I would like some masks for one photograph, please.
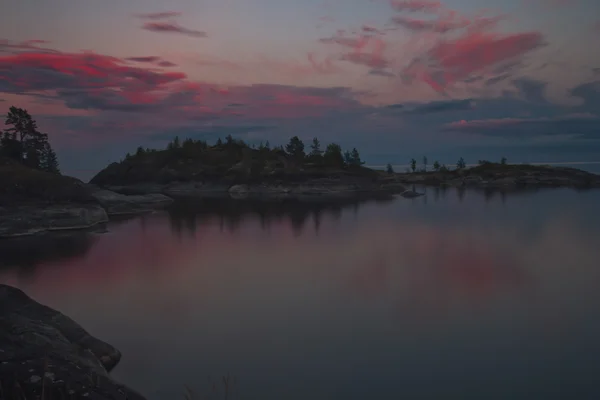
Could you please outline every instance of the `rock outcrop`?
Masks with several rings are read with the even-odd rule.
[[[11,207],[0,207],[0,238],[22,236],[54,231],[59,231],[83,229],[88,229],[108,222],[108,216],[104,208],[99,205],[89,204],[68,204],[45,205],[27,205]]]
[[[168,206],[173,200],[163,194],[156,194],[141,196],[128,196],[100,189],[74,178],[29,168],[13,160],[0,157],[0,238],[30,235],[53,231],[88,229],[106,223],[110,215],[137,214]]]
[[[163,194],[157,193],[134,195],[126,195],[103,189],[92,188],[91,189],[92,195],[106,211],[109,216],[118,215],[127,215],[143,213],[166,207],[172,203],[173,199]]]
[[[37,302],[18,289],[0,283],[0,379],[1,387],[0,398],[13,399],[53,399],[144,400],[143,396],[110,378],[109,372],[120,361],[121,355],[119,351],[110,345],[92,336],[73,320],[59,312]]]

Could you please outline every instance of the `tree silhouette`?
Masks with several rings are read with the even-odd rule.
[[[41,163],[41,169],[45,171],[53,173],[60,174],[59,164],[58,159],[56,154],[49,144],[50,143],[46,143],[43,156]]]
[[[457,169],[464,169],[466,166],[464,159],[461,156],[456,165]]]
[[[352,157],[349,151],[346,150],[343,155],[344,157],[344,163],[347,165],[352,165]]]
[[[427,171],[428,160],[426,156],[423,156],[423,159],[424,171]]]
[[[290,140],[285,149],[287,153],[297,160],[301,160],[305,157],[304,148],[304,143],[297,137],[299,136],[295,136],[290,139]]]
[[[507,159],[506,157],[502,157],[500,163],[502,165],[506,165],[507,163]]]
[[[311,151],[309,155],[312,157],[320,157],[323,153],[323,152],[320,148],[320,143],[317,137],[314,137],[311,146]]]
[[[389,174],[393,174],[394,172],[392,165],[389,162],[386,167],[386,172]]]
[[[343,158],[341,146],[335,143],[330,143],[326,148],[324,155],[325,162],[329,165],[338,167],[343,166],[344,162],[344,158]]]
[[[39,132],[36,122],[27,111],[27,110],[11,106],[5,120],[5,125],[10,126],[4,132],[0,140],[0,155],[14,159],[32,168],[58,173],[58,161],[55,153],[49,143],[47,134]]]
[[[433,164],[433,168],[435,171],[439,171],[441,167],[440,163],[436,160]]]
[[[413,173],[416,171],[416,165],[417,163],[415,159],[414,158],[410,160],[410,167]]]
[[[350,154],[350,165],[357,166],[363,165],[364,163],[361,159],[358,150],[355,148],[354,147]]]

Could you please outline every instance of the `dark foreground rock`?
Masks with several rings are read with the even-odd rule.
[[[110,345],[89,335],[84,329],[71,319],[57,311],[36,302],[19,289],[0,284],[0,399],[50,399],[143,400],[143,396],[115,381],[109,376],[109,372],[120,361],[121,355],[119,351]]]

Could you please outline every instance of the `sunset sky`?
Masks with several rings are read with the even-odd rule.
[[[323,143],[334,141],[346,148],[357,147],[368,164],[405,163],[412,157],[428,156],[452,165],[462,155],[468,162],[505,156],[514,161],[600,161],[600,2],[596,0],[448,0],[444,2],[417,0],[178,0],[104,0],[20,0],[4,10],[0,28],[0,107],[5,114],[11,104],[29,110],[57,150],[63,172],[86,179],[110,162],[117,161],[138,146],[162,147],[175,136],[206,139],[210,143],[229,134],[252,143],[269,140],[272,145],[284,144],[294,134],[306,141],[317,135]]]

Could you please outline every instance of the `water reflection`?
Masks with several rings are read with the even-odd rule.
[[[391,202],[338,205],[207,201],[176,204],[171,210],[109,225],[110,233],[97,236],[86,252],[49,264],[41,260],[28,280],[22,280],[16,270],[3,270],[0,280],[22,287],[39,300],[56,307],[123,351],[124,357],[114,376],[157,400],[178,398],[185,384],[202,393],[205,387],[193,385],[208,376],[232,374],[238,377],[240,399],[309,398],[313,399],[418,398],[571,398],[568,388],[576,386],[581,398],[593,398],[599,347],[600,272],[598,268],[599,216],[594,213],[599,194],[556,191],[516,195],[500,207],[501,196],[468,190],[461,201],[455,189],[427,188],[428,201],[399,198]]]
[[[310,201],[278,200],[269,201],[247,199],[243,200],[227,199],[194,199],[180,200],[168,211],[171,228],[179,238],[184,233],[195,237],[198,226],[212,220],[217,219],[221,230],[235,232],[246,219],[257,217],[260,222],[261,228],[267,230],[275,223],[279,223],[285,220],[289,221],[295,234],[300,236],[308,221],[312,220],[314,231],[318,233],[323,215],[327,215],[338,221],[344,208],[352,209],[356,216],[361,205],[368,203],[381,204],[391,203],[395,199],[391,196],[383,196],[377,199],[353,200],[349,199],[336,201],[316,199]]]
[[[0,269],[4,268],[17,267],[25,274],[31,273],[37,264],[42,263],[57,263],[63,260],[81,257],[87,253],[93,245],[97,237],[94,233],[86,232],[80,233],[52,233],[29,237],[21,237],[0,239]]]

